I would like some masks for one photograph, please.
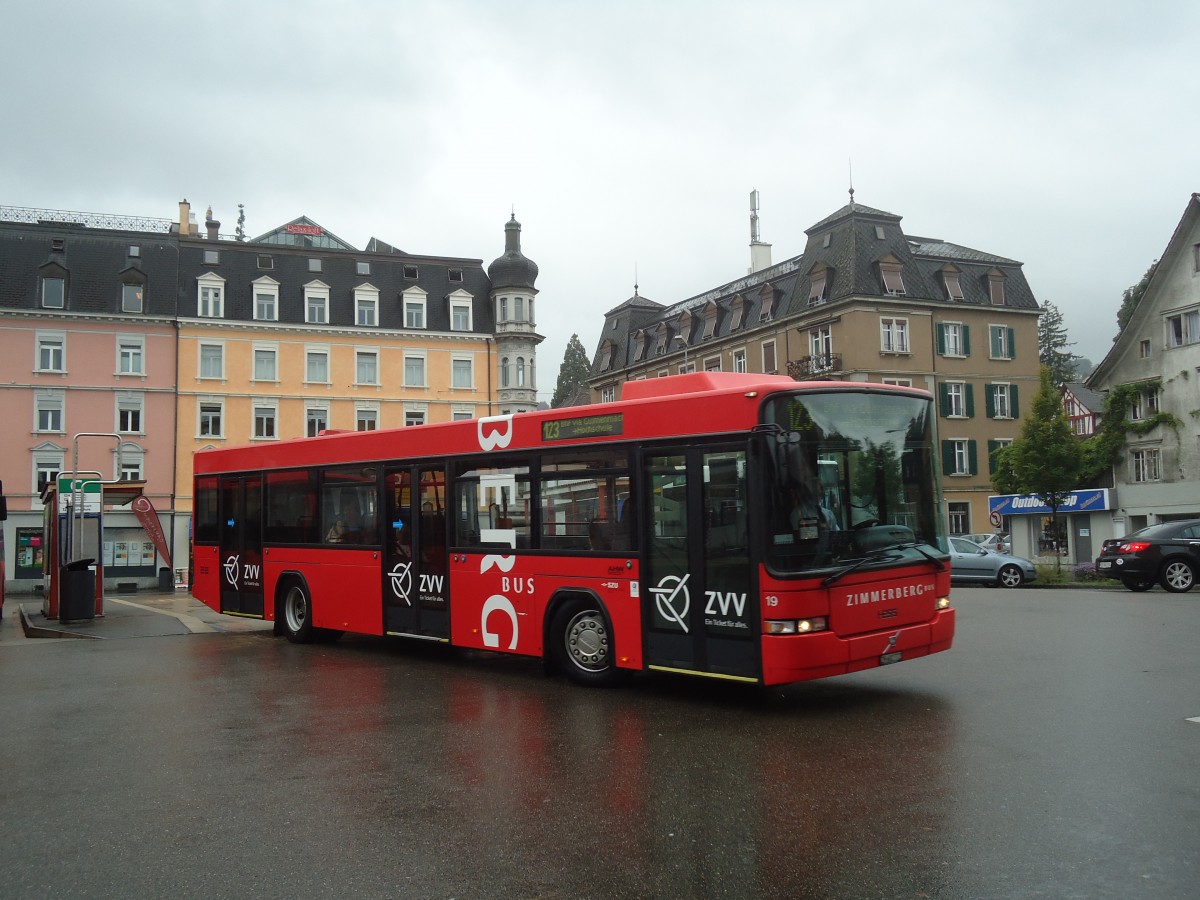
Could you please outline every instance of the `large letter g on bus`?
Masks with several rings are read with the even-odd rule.
[[[511,621],[512,631],[511,641],[507,649],[515,650],[517,646],[518,634],[518,621],[515,609],[509,600],[503,595],[493,595],[484,603],[481,614],[481,632],[484,646],[490,648],[499,648],[499,635],[488,628],[488,617],[494,612],[501,611],[507,614]]]

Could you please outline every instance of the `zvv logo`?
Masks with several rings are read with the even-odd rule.
[[[226,581],[235,589],[239,588],[237,579],[239,568],[240,557],[236,555],[227,558],[223,565]]]
[[[690,594],[686,585],[691,575],[687,574],[681,577],[672,575],[663,577],[657,586],[648,589],[655,597],[657,610],[664,619],[678,624],[685,634],[689,631],[686,620],[690,607]]]
[[[412,606],[410,595],[412,588],[412,562],[407,563],[397,563],[389,574],[390,583],[393,594],[406,606]]]

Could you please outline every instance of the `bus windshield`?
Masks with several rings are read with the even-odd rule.
[[[945,556],[947,544],[940,509],[941,496],[934,449],[932,403],[929,398],[902,393],[840,390],[825,393],[805,392],[769,399],[764,408],[768,531],[767,562],[773,570],[785,574],[861,567],[878,561],[881,566]]]

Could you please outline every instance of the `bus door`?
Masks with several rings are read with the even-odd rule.
[[[734,677],[756,678],[759,667],[756,620],[757,606],[749,541],[745,445],[722,448],[688,448],[645,456],[645,533],[642,599],[646,634],[646,663],[653,668],[682,670]]]
[[[405,467],[388,469],[385,475],[385,512],[387,516],[383,573],[384,633],[444,639],[449,637],[449,587],[446,533],[446,480],[444,467]]]
[[[220,554],[221,612],[239,615],[262,617],[264,613],[263,588],[262,517],[262,476],[224,476],[220,482]]]

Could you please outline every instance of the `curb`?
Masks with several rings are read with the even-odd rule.
[[[17,605],[22,628],[26,638],[61,638],[91,640],[103,640],[99,635],[86,635],[35,624],[31,620],[23,605]]]

